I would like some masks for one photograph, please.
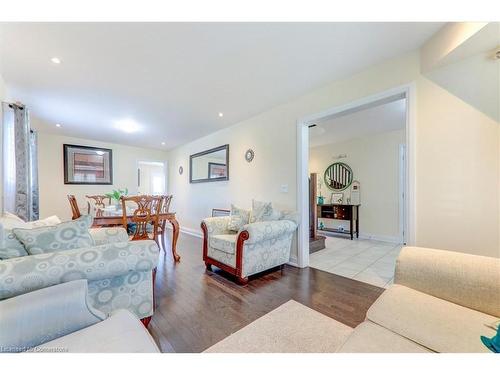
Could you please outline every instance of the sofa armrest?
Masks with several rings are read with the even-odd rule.
[[[228,215],[223,217],[211,217],[203,219],[202,224],[205,224],[209,235],[228,234],[232,232],[228,228],[230,218]]]
[[[278,238],[284,235],[291,234],[296,230],[297,226],[293,221],[289,220],[278,220],[274,221],[265,221],[252,223],[244,225],[240,231],[248,231],[249,236],[245,243],[254,243],[261,242],[267,240]]]
[[[159,255],[159,249],[156,243],[150,239],[142,241],[130,241],[103,245],[86,248],[7,259],[0,262],[0,299],[8,298],[53,285],[79,279],[85,279],[91,281],[126,275],[130,272],[144,272],[151,271],[157,266]]]
[[[454,303],[463,306],[495,316],[500,318],[500,259],[473,255],[455,252],[415,247],[404,247],[397,259],[394,282],[419,291]]]
[[[87,284],[86,279],[73,281],[38,290],[5,300],[0,302],[0,352],[20,352],[100,322],[106,318],[106,314],[95,309],[88,303]]]
[[[119,242],[125,242],[129,240],[127,232],[123,227],[111,227],[107,228],[90,228],[89,231],[96,245],[100,245]]]

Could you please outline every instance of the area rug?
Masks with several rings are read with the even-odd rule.
[[[204,352],[211,353],[331,353],[336,351],[346,340],[348,336],[352,333],[353,329],[341,323],[295,301],[292,299],[209,348]]]

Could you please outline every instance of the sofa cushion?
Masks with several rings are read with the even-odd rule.
[[[110,317],[103,321],[55,340],[50,341],[33,349],[36,352],[52,351],[57,348],[61,348],[63,352],[86,353],[138,353],[159,352],[158,347],[149,333],[137,317],[127,310],[116,310]]]
[[[249,222],[250,211],[231,205],[231,208],[230,221],[228,225],[228,229],[232,231],[236,231],[236,232],[240,230],[242,226],[248,224]]]
[[[398,256],[394,280],[395,284],[403,285],[407,287],[448,301],[469,308],[494,316],[500,316],[500,259],[449,251],[414,247],[404,247]]]
[[[27,252],[32,255],[54,252],[65,250],[89,247],[93,246],[94,242],[89,232],[89,228],[93,220],[88,214],[72,221],[66,222],[53,226],[49,226],[30,229],[23,229],[19,228],[13,229],[14,234],[23,244]]]
[[[486,325],[495,320],[495,317],[434,297],[398,284],[394,284],[382,294],[367,312],[367,319],[436,352],[473,352],[489,352],[480,340],[480,335],[491,336],[496,332]]]
[[[221,234],[217,235],[210,236],[210,247],[228,254],[235,254],[237,235],[235,234]]]
[[[430,352],[430,350],[387,329],[369,321],[365,321],[356,327],[356,328],[343,345],[338,351],[341,353],[421,353]]]

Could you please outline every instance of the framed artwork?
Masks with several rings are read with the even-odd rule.
[[[208,165],[208,173],[209,179],[218,178],[225,178],[227,175],[227,165],[225,164],[209,162]]]
[[[110,149],[68,144],[63,144],[64,173],[64,184],[101,185],[111,185],[113,182],[112,159],[112,150]]]
[[[343,193],[332,193],[331,202],[337,204],[342,204],[343,202]]]

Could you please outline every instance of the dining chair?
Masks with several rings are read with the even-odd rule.
[[[163,250],[166,252],[165,235],[165,231],[167,219],[163,218],[159,216],[157,228],[157,234],[156,232],[157,237],[160,237]],[[162,195],[161,200],[159,214],[168,213],[170,208],[171,200],[172,202],[173,195]]]
[[[152,239],[159,245],[157,237],[158,219],[158,214],[160,210],[160,205],[162,200],[161,196],[140,195],[138,196],[123,196],[120,198],[122,206],[122,222],[123,226],[127,231],[132,227],[132,233],[130,237],[131,241],[137,240]],[[151,231],[151,223],[154,225]],[[129,226],[129,219],[132,226]]]
[[[111,205],[111,197],[109,197],[105,195],[86,195],[85,197],[87,198],[88,214],[91,214],[91,207],[92,205],[98,209],[104,209],[106,206],[106,200],[108,205]]]
[[[81,215],[77,202],[77,201],[74,195],[67,195],[71,208],[72,212],[72,220],[74,220],[80,217]]]

